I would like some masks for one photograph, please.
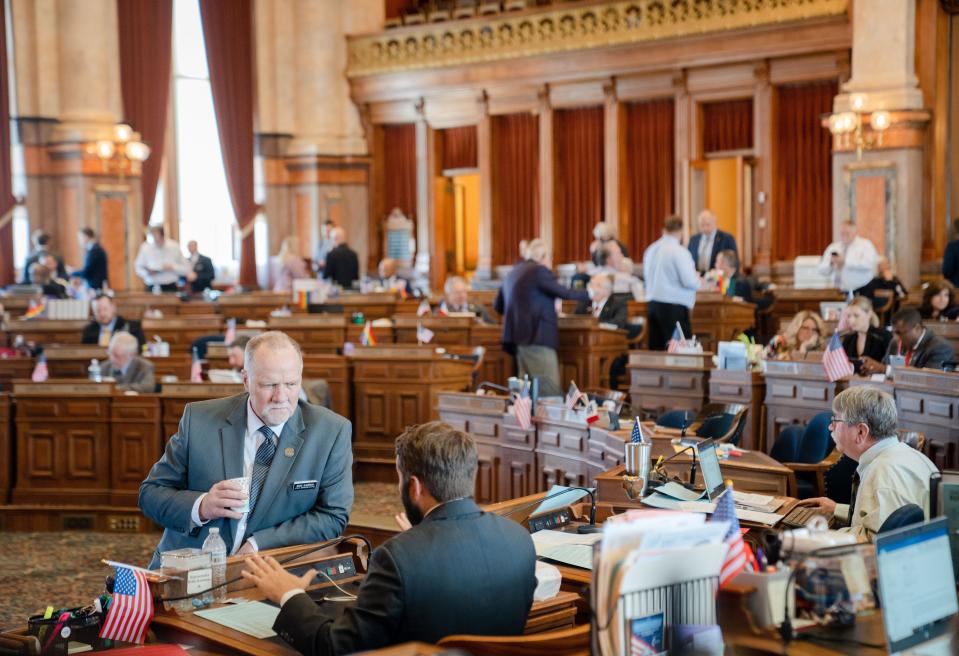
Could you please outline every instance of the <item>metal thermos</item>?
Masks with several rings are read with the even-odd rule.
[[[637,479],[630,486],[631,498],[640,498],[644,495],[649,476],[652,444],[648,442],[633,442],[629,441],[624,444],[625,477]]]

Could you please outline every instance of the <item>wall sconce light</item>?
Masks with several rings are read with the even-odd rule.
[[[854,144],[856,151],[857,161],[862,161],[862,150],[882,146],[883,134],[892,124],[892,116],[888,111],[878,110],[871,113],[868,118],[872,134],[868,137],[863,130],[864,113],[863,109],[866,105],[867,98],[865,94],[852,94],[850,101],[851,111],[831,114],[828,119],[828,126],[831,133],[840,138],[841,147],[847,148]]]

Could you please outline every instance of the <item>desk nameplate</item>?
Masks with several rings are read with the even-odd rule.
[[[53,396],[58,395],[78,395],[102,397],[112,396],[115,393],[113,383],[98,383],[79,380],[81,381],[49,381],[38,383],[19,381],[14,382],[14,396],[31,395]]]

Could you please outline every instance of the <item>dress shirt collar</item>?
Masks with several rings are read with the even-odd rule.
[[[879,456],[883,452],[898,443],[898,438],[894,436],[878,440],[860,456],[859,462],[857,468],[860,478],[864,477],[867,469]]]
[[[105,330],[111,332],[115,329],[117,322],[117,316],[113,316],[115,317],[107,324],[100,324],[101,331]]]
[[[452,506],[468,500],[475,506],[475,502],[473,502],[473,498],[469,496],[463,496],[439,503],[432,507],[424,514],[423,518],[424,522],[434,511],[447,508],[448,506]],[[437,512],[437,516],[444,514],[441,512]]]
[[[247,435],[256,435],[262,425],[266,425],[255,412],[249,399],[248,398],[247,409]],[[270,428],[277,437],[278,439],[281,434],[286,422],[276,425],[271,425]]]

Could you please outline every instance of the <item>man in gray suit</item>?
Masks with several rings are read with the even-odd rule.
[[[154,364],[138,355],[139,347],[137,338],[129,332],[121,331],[113,334],[111,338],[107,349],[108,361],[102,372],[103,376],[115,379],[117,389],[125,391],[133,391],[147,393],[154,392],[156,387],[155,379]]]
[[[140,487],[139,504],[145,515],[166,528],[150,567],[159,566],[159,552],[186,547],[201,547],[210,527],[219,527],[230,554],[244,554],[277,547],[325,540],[339,535],[346,525],[353,499],[351,471],[351,422],[328,410],[298,401],[303,369],[302,353],[297,343],[282,332],[269,331],[252,338],[245,348],[244,394],[186,405],[177,433],[168,441],[165,452]],[[249,495],[233,479],[250,477]],[[248,503],[249,512],[237,511]]]

